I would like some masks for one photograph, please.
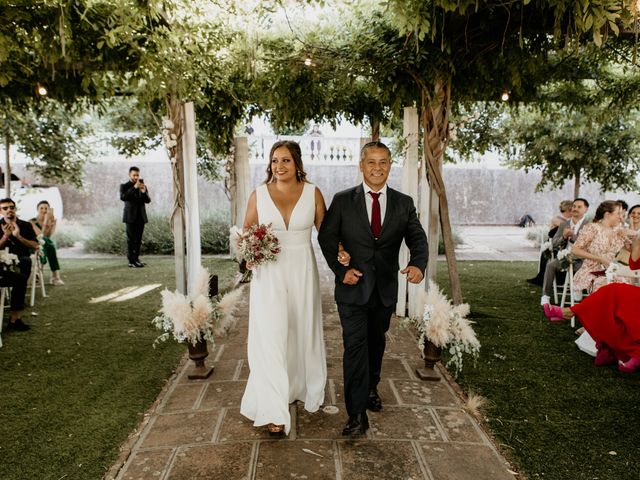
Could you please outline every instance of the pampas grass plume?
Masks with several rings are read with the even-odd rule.
[[[469,414],[478,419],[482,418],[482,411],[486,406],[489,402],[486,398],[470,390],[464,408]]]
[[[161,312],[165,315],[173,320],[174,326],[174,331],[178,332],[183,330],[190,324],[191,308],[189,299],[177,292],[170,292],[167,288],[161,292],[162,300],[162,307]]]
[[[196,278],[192,295],[192,299],[196,298],[200,295],[207,297],[209,293],[209,284],[210,274],[208,270],[204,267],[200,266],[200,268],[196,277]]]
[[[192,302],[192,322],[200,331],[204,325],[205,326],[210,319],[211,314],[213,310],[212,305],[210,301],[207,297],[203,295],[198,295]]]
[[[216,327],[216,334],[222,335],[227,333],[232,328],[236,321],[235,313],[239,307],[240,300],[244,292],[244,285],[227,293],[222,297],[218,303],[217,307],[220,317],[218,324]]]

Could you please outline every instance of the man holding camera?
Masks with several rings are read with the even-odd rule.
[[[129,181],[120,185],[120,199],[124,202],[123,221],[126,225],[126,229],[128,250],[128,266],[131,268],[141,268],[146,265],[139,260],[142,239],[145,223],[148,222],[145,205],[151,201],[146,187],[144,181],[140,176],[140,171],[138,167],[132,166],[129,170]]]

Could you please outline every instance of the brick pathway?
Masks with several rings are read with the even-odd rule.
[[[116,479],[228,480],[259,479],[358,480],[362,479],[401,480],[514,480],[505,460],[501,458],[475,420],[462,410],[462,403],[447,382],[421,382],[414,376],[413,369],[421,363],[416,343],[407,330],[399,329],[397,319],[392,322],[379,391],[385,408],[379,413],[369,413],[371,427],[366,436],[358,439],[346,439],[340,435],[346,416],[343,401],[341,328],[332,295],[332,280],[327,269],[321,272],[325,340],[327,348],[328,376],[325,404],[318,413],[308,414],[301,405],[291,404],[292,428],[288,438],[272,439],[263,428],[253,428],[252,422],[240,415],[239,406],[248,373],[246,357],[247,305],[242,306],[238,327],[230,336],[218,344],[209,358],[216,369],[208,380],[189,380],[190,361],[184,365],[159,400],[148,421],[126,448],[130,453]]]

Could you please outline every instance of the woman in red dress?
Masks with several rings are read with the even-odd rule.
[[[545,305],[545,315],[552,321],[566,320],[576,316],[596,343],[597,348],[596,365],[606,365],[618,362],[618,369],[623,372],[630,373],[640,368],[640,287],[623,283],[611,283],[600,288],[580,303],[569,308],[561,308],[557,306]],[[640,237],[636,237],[633,242],[628,266],[633,270],[640,269]]]

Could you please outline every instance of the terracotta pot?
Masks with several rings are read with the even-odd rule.
[[[205,379],[209,377],[214,370],[214,366],[207,367],[205,364],[205,360],[209,354],[206,340],[201,339],[194,345],[188,342],[187,345],[188,347],[189,357],[195,364],[188,375],[188,379]]]
[[[416,374],[421,380],[434,381],[440,381],[441,377],[439,373],[435,370],[435,366],[441,359],[442,348],[435,345],[430,340],[426,339],[423,352],[424,356],[424,367],[420,367],[415,370]]]

